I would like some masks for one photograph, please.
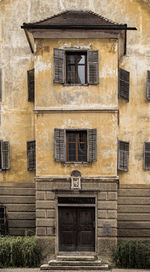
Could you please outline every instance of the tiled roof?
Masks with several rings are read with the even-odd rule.
[[[100,26],[120,26],[123,24],[118,24],[111,21],[91,11],[83,10],[68,10],[70,11],[66,11],[53,16],[42,21],[36,22],[31,24],[32,26],[36,25],[43,26],[55,26],[59,25],[64,26],[68,25],[73,26],[80,26],[78,25],[87,26],[93,26],[91,25]]]

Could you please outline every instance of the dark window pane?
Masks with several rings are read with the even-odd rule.
[[[67,83],[74,84],[75,82],[75,66],[73,65],[69,65],[67,68],[67,80],[68,78]]]
[[[79,142],[86,142],[87,140],[87,133],[85,131],[81,131],[80,133],[79,131]]]
[[[79,55],[78,58],[78,64],[85,64],[85,55]]]
[[[68,144],[68,150],[69,148],[68,153],[68,160],[71,161],[76,161],[76,144]]]
[[[67,59],[68,64],[75,64],[75,55],[69,55],[68,54]]]
[[[86,144],[78,144],[78,161],[86,161]]]
[[[68,142],[75,142],[75,133],[73,132],[69,132],[67,133],[68,137]]]
[[[83,66],[79,65],[78,68],[78,83],[81,84],[85,84],[85,66]]]

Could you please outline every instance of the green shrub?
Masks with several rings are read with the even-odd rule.
[[[40,250],[39,245],[38,247],[36,239],[34,236],[30,237],[26,236],[25,237],[21,237],[3,236],[5,237],[0,237],[0,267],[36,267],[40,265],[40,256],[41,258]]]
[[[127,242],[123,242],[119,243],[114,254],[114,257],[115,265],[120,268],[140,268],[138,269],[145,268],[150,268],[150,244],[142,241],[129,241]]]

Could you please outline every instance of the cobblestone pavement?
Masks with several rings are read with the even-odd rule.
[[[83,271],[82,269],[82,272],[90,272],[88,271],[93,272],[150,272],[150,270],[140,269],[112,269],[110,270],[85,270]],[[12,268],[8,268],[4,269],[0,269],[0,272],[40,272],[42,271],[38,268],[32,268],[34,269],[28,268],[16,268],[10,269]],[[69,272],[69,271],[64,270],[45,270],[48,272]],[[75,272],[76,271],[72,270],[70,272]]]

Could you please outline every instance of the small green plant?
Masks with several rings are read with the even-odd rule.
[[[0,267],[38,267],[40,264],[40,256],[41,258],[40,250],[39,245],[38,247],[36,239],[34,236],[28,237],[30,236],[21,237],[3,236],[5,237],[0,237]]]
[[[116,267],[123,268],[140,268],[138,269],[150,268],[150,244],[143,241],[126,241],[128,242],[123,242],[119,243],[114,254],[114,259]]]

